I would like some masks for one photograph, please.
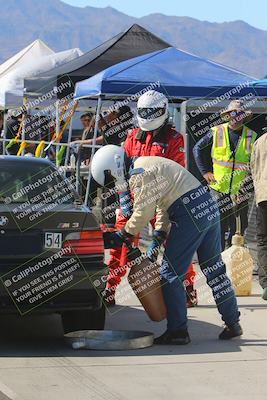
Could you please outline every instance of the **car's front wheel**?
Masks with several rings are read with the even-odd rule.
[[[67,311],[62,314],[62,321],[64,332],[65,333],[81,330],[103,330],[105,323],[105,307],[103,304],[100,309],[95,311],[89,310],[83,310]]]

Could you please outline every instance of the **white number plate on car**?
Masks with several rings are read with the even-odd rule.
[[[48,232],[47,232],[45,234],[45,248],[51,248],[60,249],[62,246],[62,233]]]

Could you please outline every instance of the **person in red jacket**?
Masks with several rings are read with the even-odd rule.
[[[139,128],[130,129],[124,144],[124,148],[128,158],[133,161],[140,156],[157,156],[167,158],[177,162],[181,165],[185,166],[184,140],[182,135],[175,130],[168,122],[168,99],[162,93],[151,90],[140,96],[137,105],[137,116]],[[115,305],[115,291],[121,280],[127,271],[127,248],[124,244],[121,248],[111,249],[110,253],[109,268],[109,274],[105,294],[105,300],[108,305]],[[125,192],[119,194],[121,207],[117,218],[115,227],[116,231],[122,229],[131,215],[129,208],[131,201],[129,193]],[[189,307],[197,304],[197,297],[194,288],[194,283],[195,273],[192,263],[189,267],[185,281],[186,282],[187,302]],[[166,239],[160,232],[154,231],[152,243],[147,252],[152,261],[156,260],[160,246]],[[139,238],[134,238],[134,244],[138,245]],[[155,218],[149,223],[154,227]]]

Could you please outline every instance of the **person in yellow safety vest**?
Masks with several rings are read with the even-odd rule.
[[[256,139],[257,134],[245,125],[251,117],[251,111],[245,111],[244,105],[241,100],[232,100],[226,110],[221,113],[222,118],[227,122],[212,128],[194,147],[193,151],[196,163],[201,173],[209,185],[213,195],[216,199],[220,210],[221,220],[221,237],[222,251],[225,247],[225,238],[228,233],[228,243],[231,244],[231,239],[235,231],[235,212],[237,208],[240,214],[243,234],[248,224],[248,200],[253,190],[253,185],[250,170],[250,161],[253,145]]]

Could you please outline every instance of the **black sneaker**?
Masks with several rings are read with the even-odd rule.
[[[219,339],[224,340],[229,340],[233,338],[241,336],[243,333],[242,327],[241,327],[239,323],[235,323],[235,324],[228,326],[226,326],[219,336]]]
[[[168,330],[160,336],[158,338],[154,339],[154,344],[159,345],[185,345],[189,343],[190,343],[190,338],[187,330],[182,330],[170,331]]]

